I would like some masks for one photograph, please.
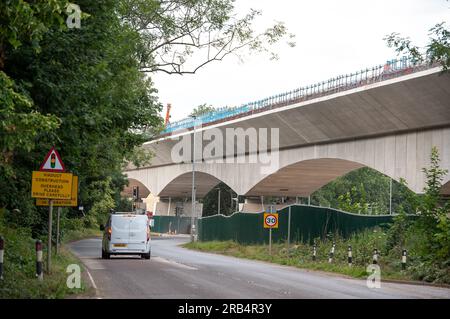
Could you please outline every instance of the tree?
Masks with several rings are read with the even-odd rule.
[[[14,51],[23,46],[28,46],[34,55],[40,51],[40,42],[50,28],[62,28],[62,20],[61,13],[65,6],[67,1],[38,1],[26,2],[22,0],[13,0],[0,3],[0,18],[2,22],[0,26],[0,190],[0,207],[6,207],[10,209],[21,207],[20,213],[12,215],[16,221],[25,224],[34,224],[37,217],[34,211],[34,205],[28,200],[30,185],[30,173],[26,168],[27,164],[20,155],[32,152],[36,149],[36,139],[45,134],[50,134],[59,127],[60,121],[56,116],[41,112],[30,96],[27,84],[12,77],[6,68],[11,65],[10,56]]]
[[[431,157],[430,166],[423,169],[426,179],[426,184],[423,195],[415,195],[407,198],[408,204],[417,208],[417,214],[414,216],[408,216],[403,212],[394,218],[394,222],[388,232],[388,250],[394,250],[396,254],[400,254],[401,250],[407,248],[413,262],[410,268],[411,272],[420,279],[424,279],[431,281],[447,276],[448,281],[448,271],[450,263],[450,202],[442,198],[440,194],[443,180],[448,171],[440,168],[440,157],[437,148],[433,147],[431,151]]]
[[[429,168],[424,168],[423,171],[426,177],[426,186],[424,189],[424,196],[420,199],[418,217],[413,226],[413,231],[421,234],[425,240],[419,242],[416,248],[418,254],[425,259],[429,259],[433,261],[446,261],[450,263],[450,202],[441,200],[440,190],[441,190],[443,180],[449,171],[440,168],[440,156],[437,148],[433,147],[431,154],[431,162]]]
[[[360,184],[359,187],[353,186],[350,191],[342,195],[338,195],[338,209],[346,212],[350,212],[360,214],[369,214],[369,205],[366,201],[364,188],[362,184]]]
[[[10,210],[18,207],[24,213],[45,218],[45,210],[34,207],[33,202],[29,197],[31,171],[36,169],[48,149],[54,144],[59,150],[68,169],[79,177],[80,185],[79,201],[90,215],[99,216],[100,211],[106,214],[109,208],[114,205],[114,193],[119,193],[127,181],[121,172],[128,159],[139,161],[144,158],[135,155],[137,150],[148,137],[147,133],[160,126],[162,121],[158,113],[162,107],[157,101],[151,80],[141,73],[136,58],[138,34],[124,25],[117,13],[121,0],[101,0],[97,1],[79,0],[78,4],[90,17],[84,20],[80,29],[70,29],[50,26],[41,39],[39,52],[30,44],[25,42],[20,46],[7,51],[5,71],[16,83],[21,83],[24,94],[32,101],[36,111],[41,114],[49,114],[61,125],[48,130],[41,124],[42,130],[32,136],[33,151],[15,147],[15,158],[12,168],[17,178],[10,181],[2,172],[1,181],[8,180],[6,187],[0,195],[0,205]],[[41,223],[34,220],[29,223],[24,221],[23,225],[32,225],[36,231],[43,230]],[[21,115],[17,110],[12,111],[17,116]],[[87,224],[92,226],[96,218]],[[70,215],[77,215],[75,209]],[[20,138],[26,137],[21,133]]]
[[[218,193],[220,189],[220,213],[223,215],[230,215],[235,212],[235,201],[232,199],[237,197],[237,194],[229,187],[224,183],[220,183],[214,188],[202,199],[203,207],[203,216],[212,216],[218,214]]]
[[[206,103],[200,105],[195,108],[194,109],[189,116],[192,117],[196,117],[210,113],[215,111],[215,108],[211,105],[207,105]]]
[[[445,72],[450,68],[450,31],[444,22],[437,24],[429,30],[429,35],[430,37],[429,42],[426,46],[426,55],[430,60],[431,63],[440,62]],[[416,61],[423,61],[424,59],[420,48],[413,44],[409,37],[402,37],[397,33],[392,33],[385,38],[389,47],[393,47],[399,53],[406,53],[411,55]]]
[[[8,52],[19,47],[24,44],[31,45],[35,50],[39,50],[39,42],[50,28],[55,26],[62,27],[64,20],[62,14],[68,3],[68,0],[38,1],[12,0],[0,3],[0,19],[2,22],[0,26],[0,70],[2,70],[6,62]]]
[[[21,83],[16,83],[4,70],[11,52],[23,45],[28,45],[37,53],[40,49],[40,42],[47,31],[52,27],[62,28],[62,20],[61,14],[67,3],[65,0],[55,1],[26,2],[22,0],[16,0],[0,3],[0,19],[2,23],[0,27],[0,132],[0,168],[5,175],[13,178],[14,174],[11,167],[15,154],[18,150],[31,151],[34,146],[34,138],[42,132],[54,130],[60,124],[55,116],[40,114],[27,93],[26,87]]]
[[[4,72],[0,71],[0,102],[1,106],[0,113],[0,167],[5,177],[15,177],[11,166],[14,160],[14,154],[20,150],[28,152],[34,148],[34,141],[36,137],[43,132],[56,130],[60,123],[56,117],[52,115],[43,115],[38,112],[32,100],[27,96],[20,92],[20,88]]]
[[[268,48],[287,37],[289,46],[294,46],[293,35],[287,33],[285,25],[279,22],[260,33],[254,32],[254,23],[256,18],[261,15],[261,11],[253,10],[239,18],[234,10],[234,0],[171,0],[167,1],[153,0],[123,0],[119,11],[124,22],[139,34],[140,41],[138,58],[141,70],[145,72],[164,72],[168,74],[194,74],[201,68],[214,61],[220,61],[229,55],[236,54],[244,49],[254,52],[265,52],[271,54],[272,58],[276,58],[276,54]]]
[[[69,29],[64,25],[67,0],[47,0],[35,1],[11,0],[0,4],[2,24],[0,28],[0,77],[1,125],[0,206],[6,208],[6,218],[32,228],[36,232],[44,231],[45,209],[35,207],[33,201],[29,196],[31,172],[36,169],[49,148],[54,145],[59,150],[68,169],[79,177],[80,185],[79,201],[88,213],[94,215],[97,221],[102,218],[99,214],[111,206],[127,181],[121,170],[130,161],[137,165],[149,160],[150,154],[143,154],[140,146],[162,129],[161,108],[149,73],[159,71],[179,74],[194,73],[203,66],[245,49],[261,52],[269,52],[268,48],[287,36],[287,29],[280,23],[259,34],[253,32],[253,22],[260,13],[253,10],[239,19],[234,12],[233,0],[116,0],[76,0],[85,15],[80,29]],[[206,60],[196,65],[193,64],[205,52]],[[11,213],[16,208],[21,210],[22,219]],[[78,210],[72,210],[68,216],[77,216]],[[88,225],[94,225],[96,220],[89,220]]]
[[[372,214],[388,214],[390,203],[390,178],[372,169],[366,167],[354,171],[331,182],[312,194],[311,199],[313,204],[324,206],[329,206],[341,209],[347,211],[366,214],[370,212]],[[392,180],[393,185],[392,208],[393,213],[397,213],[401,210],[411,214],[417,210],[404,199],[411,197],[413,192],[409,190],[404,182],[399,182]]]

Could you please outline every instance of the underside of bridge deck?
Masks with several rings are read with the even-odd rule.
[[[271,196],[275,195],[284,196],[308,196],[325,185],[337,178],[357,169],[365,166],[355,162],[337,159],[320,159],[316,160],[310,160],[297,163],[281,169],[274,174],[266,178],[252,188],[245,196]]]
[[[192,184],[192,173],[187,173],[178,177],[169,183],[159,194],[160,197],[185,198],[191,198]],[[200,172],[195,172],[196,186],[196,196],[200,198],[204,197],[210,190],[220,183],[220,180],[211,175]]]

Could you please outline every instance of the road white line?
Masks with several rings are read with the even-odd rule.
[[[97,288],[98,289],[92,276],[87,267],[85,267],[87,273],[89,277],[92,284],[92,285],[97,292]]]
[[[86,267],[92,270],[102,270],[106,268],[99,262],[99,261],[91,259],[83,259],[83,263],[87,266]]]
[[[184,264],[179,263],[172,260],[167,259],[160,257],[152,257],[153,260],[168,264],[178,267],[190,270],[198,270],[198,269],[194,267],[188,266]]]

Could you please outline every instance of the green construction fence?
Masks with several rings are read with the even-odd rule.
[[[191,217],[171,216],[154,216],[154,225],[152,228],[152,232],[161,233],[167,233],[172,232],[170,233],[185,234],[190,234],[191,222]]]
[[[392,222],[392,215],[361,215],[349,213],[330,208],[302,205],[292,205],[284,208],[279,211],[279,225],[278,229],[272,229],[272,238],[273,242],[280,242],[287,241],[288,229],[289,211],[291,212],[290,239],[291,242],[307,242],[311,243],[315,238],[323,238],[329,234],[339,234],[344,237],[347,237],[353,233],[369,228],[377,226],[385,226]],[[263,227],[264,213],[236,213],[231,216],[218,215],[199,219],[199,241],[211,241],[215,240],[222,241],[232,240],[244,244],[261,244],[269,242],[269,230]]]

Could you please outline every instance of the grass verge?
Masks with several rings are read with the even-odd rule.
[[[74,264],[80,264],[79,260],[74,256],[67,249],[62,246],[57,256],[53,250],[52,259],[52,270],[50,274],[44,273],[44,281],[38,281],[35,275],[36,269],[36,263],[35,240],[32,238],[28,229],[21,228],[15,229],[9,228],[0,224],[0,233],[5,240],[4,263],[4,280],[0,281],[0,298],[41,299],[47,299],[64,298],[70,295],[79,294],[86,291],[86,287],[82,281],[80,289],[69,289],[66,284],[68,273],[66,273],[67,266]],[[44,250],[44,260],[46,260],[46,253]]]
[[[243,245],[233,241],[218,241],[186,243],[182,246],[186,248],[206,252],[216,253],[241,258],[264,261],[282,265],[293,266],[298,268],[321,271],[340,274],[356,278],[367,278],[368,274],[366,271],[367,266],[372,263],[373,248],[365,248],[367,247],[382,247],[383,233],[373,234],[369,232],[358,235],[359,237],[348,240],[336,239],[336,249],[332,264],[328,261],[330,249],[332,245],[332,241],[327,240],[321,241],[317,241],[317,254],[316,261],[312,261],[312,246],[307,244],[300,243],[292,244],[288,250],[286,243],[274,243],[272,246],[272,254],[269,255],[269,245]],[[412,275],[408,270],[404,271],[401,270],[401,254],[388,254],[384,255],[382,250],[379,260],[382,280],[398,280],[411,281],[414,279]],[[348,245],[352,245],[353,255],[353,262],[351,268],[348,264],[347,253]],[[374,236],[379,241],[378,246],[373,242]],[[365,245],[361,244],[366,241]]]
[[[85,229],[80,229],[67,231],[64,235],[62,242],[63,244],[68,243],[79,240],[96,237],[101,237],[103,233],[99,230],[97,229],[87,228],[83,228]]]

